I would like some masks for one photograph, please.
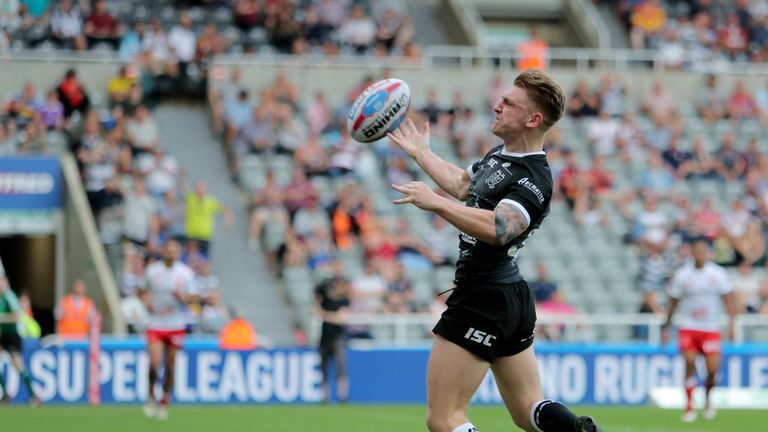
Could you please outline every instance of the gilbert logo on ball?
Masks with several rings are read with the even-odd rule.
[[[411,94],[409,87],[404,81],[397,79],[387,79],[375,83],[368,87],[355,101],[351,107],[347,122],[347,126],[351,137],[359,142],[368,143],[381,139],[389,132],[393,131],[404,119],[410,104]]]

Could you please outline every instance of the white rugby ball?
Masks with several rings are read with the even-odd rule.
[[[389,132],[394,131],[403,120],[409,108],[411,97],[410,87],[404,81],[397,79],[386,79],[377,82],[368,87],[355,101],[351,107],[347,121],[347,126],[351,137],[359,142],[368,143],[381,139]]]

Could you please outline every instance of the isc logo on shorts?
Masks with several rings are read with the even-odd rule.
[[[491,346],[492,342],[497,337],[487,333],[470,327],[467,333],[465,334],[464,338],[468,339],[474,342],[480,343],[486,346]]]

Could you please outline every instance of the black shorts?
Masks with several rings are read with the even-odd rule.
[[[496,285],[480,284],[461,284],[455,288],[446,303],[448,307],[433,330],[435,334],[439,335],[483,359],[492,363],[495,358],[516,355],[529,347],[533,344],[536,314],[533,296],[525,280],[510,284]]]
[[[22,340],[20,336],[17,332],[9,332],[0,334],[0,350],[4,350],[11,353],[17,353],[21,352],[22,348]]]

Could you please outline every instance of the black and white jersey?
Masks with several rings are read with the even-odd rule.
[[[519,208],[529,223],[528,229],[505,245],[488,244],[464,233],[460,234],[460,255],[455,278],[458,283],[479,281],[500,284],[514,283],[521,280],[516,260],[518,251],[533,231],[538,228],[548,213],[553,187],[552,175],[544,151],[529,153],[514,153],[506,151],[501,145],[491,150],[482,160],[471,165],[467,170],[471,180],[466,206],[484,209],[492,211],[501,201]]]

